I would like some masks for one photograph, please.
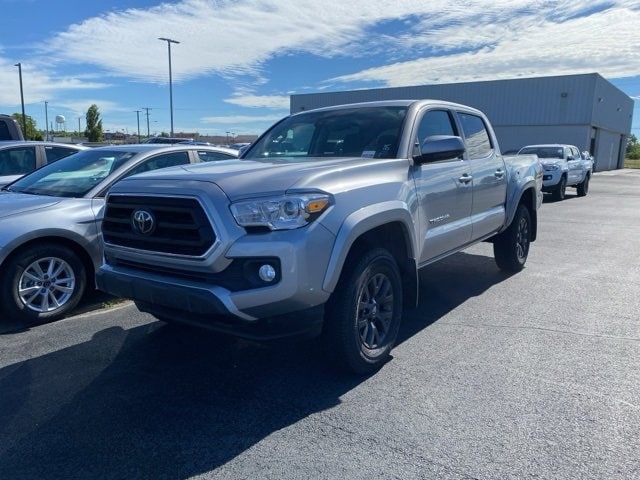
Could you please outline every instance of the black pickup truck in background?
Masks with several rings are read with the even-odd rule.
[[[23,141],[24,137],[22,132],[18,124],[15,119],[8,115],[0,114],[0,141]]]

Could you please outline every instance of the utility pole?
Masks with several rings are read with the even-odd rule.
[[[23,134],[26,138],[27,133],[26,128],[26,121],[25,108],[23,90],[22,72],[21,63],[18,63],[13,66],[17,66],[19,71],[19,75],[20,93],[21,97],[22,117],[22,122]]]
[[[149,117],[150,116],[149,111],[153,109],[149,107],[142,107],[142,109],[146,111],[147,132],[147,138],[151,137],[150,136],[150,124]]]
[[[78,117],[78,133],[80,137],[81,135],[81,118],[83,117]]]
[[[181,42],[168,38],[160,37],[159,40],[167,42],[168,50],[169,72],[170,99],[170,109],[171,131],[171,136],[174,137],[174,130],[173,107],[172,82],[172,68],[171,45],[173,43],[178,44]]]
[[[137,110],[135,111],[137,118],[137,127],[138,143],[142,142],[141,141],[140,130],[140,120],[139,115],[141,112],[141,110]]]
[[[45,100],[44,102],[45,106],[45,129],[46,133],[45,137],[45,141],[49,141],[49,131],[48,110],[48,101]]]

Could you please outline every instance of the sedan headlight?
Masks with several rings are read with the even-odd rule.
[[[299,228],[305,226],[319,216],[331,204],[331,198],[328,194],[311,193],[307,194],[286,195],[281,197],[261,198],[238,202],[231,205],[231,211],[238,224],[243,227],[266,227],[272,230],[286,230]]]
[[[560,167],[558,165],[552,164],[546,164],[548,165],[544,165],[544,170],[547,171],[555,171],[559,170]]]

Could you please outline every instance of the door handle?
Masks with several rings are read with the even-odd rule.
[[[505,173],[502,169],[498,169],[494,174],[496,178],[500,179],[504,177]]]
[[[473,177],[467,173],[465,173],[458,179],[460,183],[467,184],[472,181]]]

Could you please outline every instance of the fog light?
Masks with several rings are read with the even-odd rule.
[[[265,282],[272,282],[276,277],[276,272],[274,268],[270,265],[266,264],[261,266],[258,272],[260,279]]]

